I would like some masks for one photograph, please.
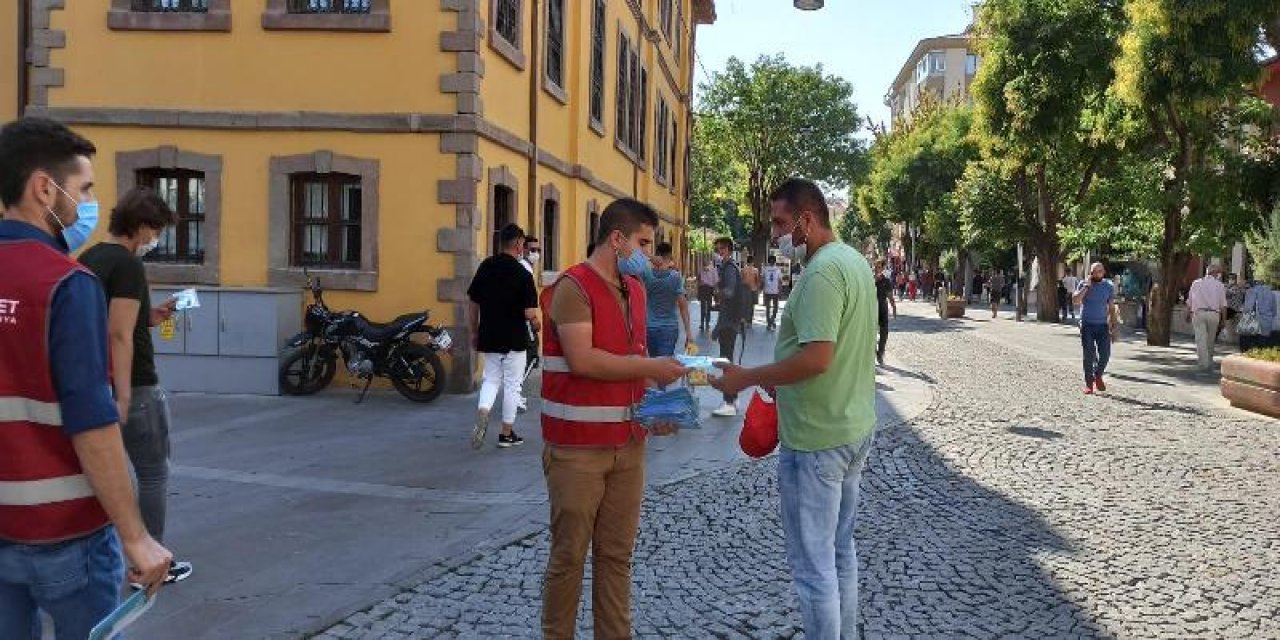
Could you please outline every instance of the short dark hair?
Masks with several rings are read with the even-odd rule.
[[[525,238],[523,230],[517,224],[511,223],[503,227],[499,232],[499,241],[501,246],[505,248],[510,246],[517,241]]]
[[[714,240],[714,245],[717,249],[722,246],[727,246],[730,251],[734,251],[734,242],[731,238],[727,237],[721,237]]]
[[[132,236],[143,226],[156,230],[161,230],[175,223],[177,217],[165,200],[152,189],[145,187],[133,187],[120,198],[111,212],[109,223],[109,233],[118,236]]]
[[[36,117],[25,117],[6,124],[0,131],[0,202],[7,206],[16,206],[21,198],[27,182],[36,170],[46,171],[58,182],[64,182],[73,169],[76,158],[80,156],[91,157],[97,152],[94,145],[62,124],[49,119]]]
[[[830,228],[830,214],[824,194],[815,182],[798,177],[786,180],[774,190],[770,196],[770,202],[782,201],[794,212],[801,210],[807,210],[815,214],[820,224],[825,228]]]
[[[527,235],[523,237],[527,245],[529,243],[539,242],[537,237]]]
[[[768,258],[767,262],[771,265],[776,264],[776,256],[773,255],[769,255]]]
[[[622,198],[614,201],[607,206],[602,214],[596,239],[596,244],[603,244],[613,231],[620,231],[626,236],[630,236],[643,226],[657,228],[659,221],[656,211],[647,204],[631,198]]]
[[[670,242],[662,242],[657,244],[655,251],[656,255],[660,257],[667,258],[671,257],[673,253],[673,248]]]
[[[747,264],[753,264],[755,259],[753,255],[748,255],[746,259]]]

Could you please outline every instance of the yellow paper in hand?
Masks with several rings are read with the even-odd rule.
[[[695,343],[690,342],[686,344],[685,354],[691,356],[699,354],[699,349]]]
[[[175,335],[175,324],[174,319],[172,317],[162,320],[159,326],[161,339],[168,341],[174,339]]]

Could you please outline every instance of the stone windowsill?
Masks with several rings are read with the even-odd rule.
[[[516,68],[522,71],[526,68],[527,63],[525,55],[520,46],[511,43],[494,28],[490,28],[489,35],[489,46],[501,56]]]
[[[368,14],[299,14],[269,9],[262,16],[262,27],[266,30],[299,30],[367,32],[374,33],[391,31],[391,17],[389,13],[376,11]]]
[[[320,268],[308,268],[306,273],[319,280],[324,289],[331,290],[364,291],[373,292],[378,290],[378,271],[328,269]],[[273,267],[268,269],[268,285],[274,287],[304,287],[308,283],[302,267]]]
[[[122,9],[111,9],[108,13],[108,27],[112,30],[163,31],[206,31],[231,32],[231,16],[229,10],[210,9],[206,12],[145,12]]]
[[[220,278],[219,268],[215,265],[205,264],[188,264],[157,262],[145,262],[148,281],[157,284],[189,284],[218,285]]]

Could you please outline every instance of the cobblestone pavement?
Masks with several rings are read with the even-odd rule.
[[[1105,396],[1086,397],[1079,393],[1076,367],[1023,357],[958,325],[921,318],[903,318],[891,339],[892,364],[934,384],[933,406],[909,422],[881,429],[866,472],[858,540],[864,630],[869,638],[917,637],[1104,638],[1280,638],[1280,422],[1188,404],[1175,387],[1115,384]],[[649,491],[635,561],[635,631],[640,638],[802,638],[785,562],[776,504],[775,459],[713,472]],[[437,570],[433,578],[322,633],[321,638],[536,637],[547,535],[541,532]],[[580,636],[589,637],[590,611],[580,617]]]

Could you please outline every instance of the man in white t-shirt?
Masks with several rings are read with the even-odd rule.
[[[1080,279],[1069,271],[1061,280],[1061,281],[1067,292],[1074,295],[1079,287]],[[1069,318],[1073,319],[1076,317],[1075,304],[1073,301],[1069,301],[1067,306]]]
[[[779,306],[779,300],[783,275],[782,268],[777,265],[776,256],[770,255],[767,261],[767,265],[762,272],[764,299],[766,308],[767,330],[772,331],[776,329],[776,322]]]
[[[523,377],[518,392],[518,412],[527,412],[527,398],[524,393],[523,386],[533,369],[540,365],[540,346],[537,333],[531,326],[529,346],[526,353],[526,362]],[[538,278],[537,267],[541,259],[540,244],[536,237],[526,236],[524,246],[524,252],[518,261],[534,278],[536,287]]]

